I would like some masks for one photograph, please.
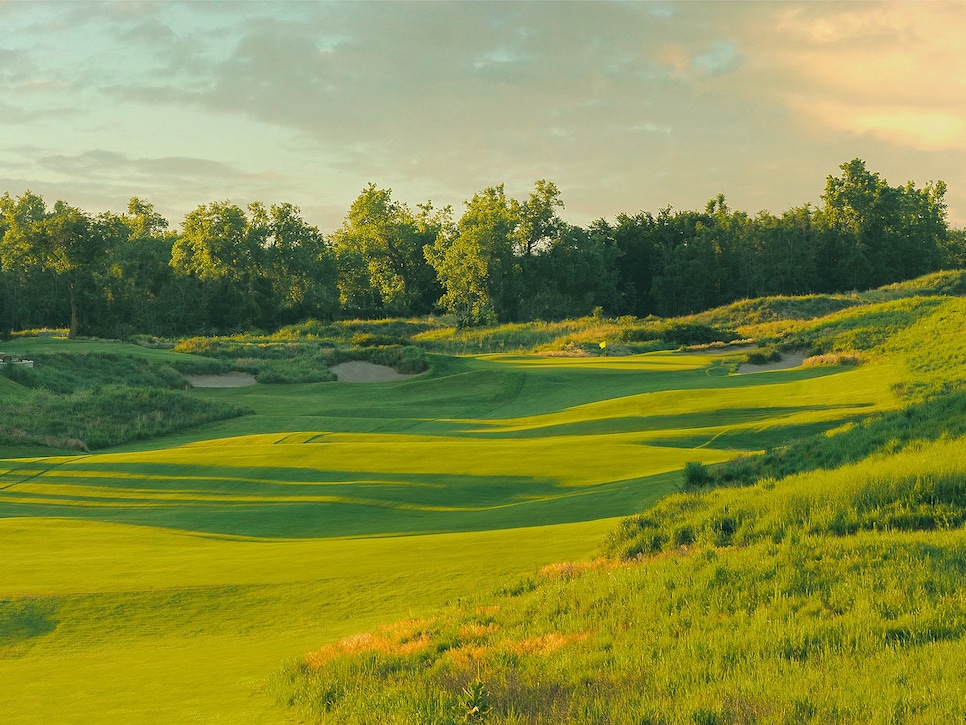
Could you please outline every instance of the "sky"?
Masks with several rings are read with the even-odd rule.
[[[699,209],[721,192],[734,210],[780,212],[807,203],[818,204],[828,176],[857,156],[892,185],[945,180],[950,224],[966,224],[966,2],[270,2],[45,2],[0,0],[0,194],[30,191],[92,211],[123,211],[132,195],[148,200],[177,228],[187,212],[210,201],[293,203],[326,234],[340,227],[350,205],[370,181],[412,207],[427,200],[460,213],[462,202],[488,186],[503,183],[511,196],[524,200],[538,178],[555,182],[566,205],[560,216],[574,224],[664,208]]]

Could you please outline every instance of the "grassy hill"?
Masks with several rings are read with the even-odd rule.
[[[727,487],[671,494],[642,514],[623,520],[602,544],[601,559],[546,567],[497,593],[437,611],[431,618],[398,622],[312,651],[280,675],[276,684],[280,699],[319,722],[665,723],[952,722],[966,718],[961,672],[966,661],[966,588],[963,584],[966,510],[966,441],[963,437],[966,301],[917,298],[907,303],[885,302],[856,313],[848,309],[804,326],[843,349],[867,351],[898,366],[908,408],[778,450],[740,471]],[[788,458],[800,472],[782,475]]]
[[[823,355],[814,365],[747,375],[734,374],[748,351],[737,348],[577,357],[501,353],[429,356],[430,371],[408,381],[373,384],[309,382],[170,392],[233,415],[127,440],[97,453],[7,447],[0,463],[0,529],[4,566],[0,587],[0,708],[7,722],[284,722],[303,717],[324,722],[911,722],[963,717],[953,670],[965,617],[959,585],[962,408],[964,300],[939,294],[922,284],[851,304],[818,306],[822,316],[763,314],[744,331],[737,316],[684,321],[585,321],[548,342],[521,335],[517,347],[600,352],[598,340],[621,344],[627,330],[695,323],[748,333],[777,348],[802,347]],[[239,343],[250,360],[274,359],[267,339],[212,342],[193,354],[100,342],[21,341],[25,352],[140,355],[140,371],[237,366]],[[348,324],[285,331],[301,345],[339,349],[361,334],[402,349],[444,328],[410,323],[355,328]],[[37,392],[0,377],[4,410]],[[67,394],[104,398],[92,378],[75,380]],[[500,329],[480,333],[474,345],[491,347]],[[709,474],[689,486],[684,466]],[[776,311],[796,305],[791,298],[769,303]],[[837,365],[844,352],[862,364]],[[678,347],[659,340],[641,347]]]

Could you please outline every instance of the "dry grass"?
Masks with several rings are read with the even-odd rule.
[[[548,564],[539,570],[540,575],[551,580],[570,580],[589,570],[599,570],[608,571],[629,566],[627,561],[611,558],[598,558],[590,561],[578,562],[560,562]]]
[[[353,635],[309,653],[305,657],[305,662],[311,667],[317,669],[339,656],[364,652],[378,652],[384,654],[409,655],[427,648],[431,642],[431,638],[427,631],[434,623],[433,618],[423,620],[405,620],[381,627],[378,633],[364,633]]]
[[[519,655],[524,654],[547,655],[552,653],[571,643],[583,641],[589,638],[589,633],[585,632],[573,634],[564,634],[557,632],[551,632],[521,640],[509,640],[500,644],[500,649]]]

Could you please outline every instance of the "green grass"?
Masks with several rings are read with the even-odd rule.
[[[430,356],[431,370],[411,380],[380,384],[312,383],[190,390],[189,400],[235,406],[251,412],[87,454],[56,455],[24,445],[4,448],[0,468],[0,709],[6,722],[286,722],[299,713],[328,722],[449,722],[472,695],[490,700],[492,722],[840,722],[962,718],[953,680],[931,663],[936,656],[957,664],[964,616],[957,580],[963,542],[958,527],[960,440],[943,440],[939,422],[928,436],[903,435],[900,423],[863,423],[917,400],[919,415],[934,421],[957,412],[929,402],[948,388],[966,313],[959,301],[911,298],[811,322],[792,319],[796,331],[845,339],[865,324],[875,341],[864,363],[734,375],[740,351],[559,358],[528,355]],[[875,457],[829,473],[809,473],[819,457],[802,452],[797,479],[677,496],[687,462],[714,468],[733,458],[818,435],[831,445],[853,435]],[[52,354],[58,350],[135,354],[161,365],[180,365],[180,353],[111,343],[22,338],[22,352]],[[340,335],[420,336],[438,329],[399,324],[343,326]],[[643,566],[621,560],[543,567],[561,561],[587,562],[614,529],[611,554],[650,552]],[[650,524],[618,526],[617,519],[657,505]],[[3,402],[27,399],[31,393],[0,377]],[[816,694],[823,681],[841,682],[843,695]],[[562,335],[596,335],[603,329],[581,323]],[[876,586],[888,593],[888,607],[875,603]]]
[[[555,560],[589,556],[615,516],[631,514],[676,488],[686,460],[723,461],[739,451],[757,451],[774,431],[839,425],[859,412],[893,406],[889,368],[803,370],[736,378],[723,356],[664,354],[625,358],[434,358],[434,371],[405,382],[373,385],[327,383],[192,391],[191,397],[243,406],[254,413],[99,454],[10,460],[0,474],[0,522],[6,551],[16,552],[2,584],[15,635],[0,666],[0,692],[23,722],[127,719],[274,722],[282,718],[262,686],[283,660],[383,621],[429,613],[440,604],[512,584],[518,574]],[[687,443],[697,435],[704,444],[727,434],[732,448]],[[84,689],[75,687],[78,669],[90,673]]]
[[[265,691],[265,683],[281,661],[316,647],[318,642],[345,636],[389,618],[423,615],[445,601],[456,601],[467,592],[494,585],[559,557],[585,556],[612,522],[602,522],[482,533],[408,537],[271,541],[217,537],[83,520],[11,518],[0,521],[5,557],[0,610],[0,632],[6,633],[0,652],[0,708],[5,723],[175,722],[274,723],[286,720]]]

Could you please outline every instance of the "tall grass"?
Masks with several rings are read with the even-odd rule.
[[[846,539],[790,541],[667,556],[628,566],[611,563],[552,567],[505,590],[438,613],[435,617],[402,622],[339,642],[309,654],[278,675],[273,689],[280,701],[317,723],[473,723],[466,715],[468,687],[484,690],[489,713],[475,721],[490,723],[585,723],[693,725],[697,723],[870,723],[959,722],[966,713],[966,699],[959,685],[959,673],[966,660],[966,596],[961,585],[966,544],[961,535],[946,534],[928,542],[921,535],[869,534]]]
[[[233,369],[252,373],[259,383],[288,383],[292,384],[333,381],[336,377],[329,368],[339,363],[354,360],[361,360],[392,367],[402,373],[421,373],[429,369],[430,365],[425,351],[408,343],[408,338],[384,334],[354,332],[347,344],[335,343],[330,339],[315,341],[310,334],[304,339],[262,338],[238,335],[226,338],[197,337],[184,340],[175,347],[175,351],[217,360]]]
[[[43,390],[34,390],[15,407],[5,410],[0,426],[0,442],[19,445],[32,443],[59,448],[82,450],[101,449],[132,441],[145,440],[202,424],[242,415],[247,411],[237,406],[201,399],[185,392],[155,388],[134,388],[123,385],[94,386],[96,387],[64,395],[56,395]]]
[[[174,363],[131,354],[57,351],[34,354],[35,367],[8,366],[3,374],[23,390],[16,405],[4,406],[0,427],[0,443],[11,445],[32,444],[74,450],[100,449],[131,441],[144,440],[202,424],[241,415],[246,411],[236,406],[191,396],[186,391],[187,384]],[[201,367],[208,372],[213,361],[201,361]]]
[[[185,388],[184,379],[174,365],[168,362],[157,361],[130,354],[59,351],[32,355],[36,367],[12,366],[4,369],[4,374],[10,379],[28,388],[37,389],[41,388],[54,393],[70,393],[100,385],[126,385],[132,387],[149,387],[176,390]]]

